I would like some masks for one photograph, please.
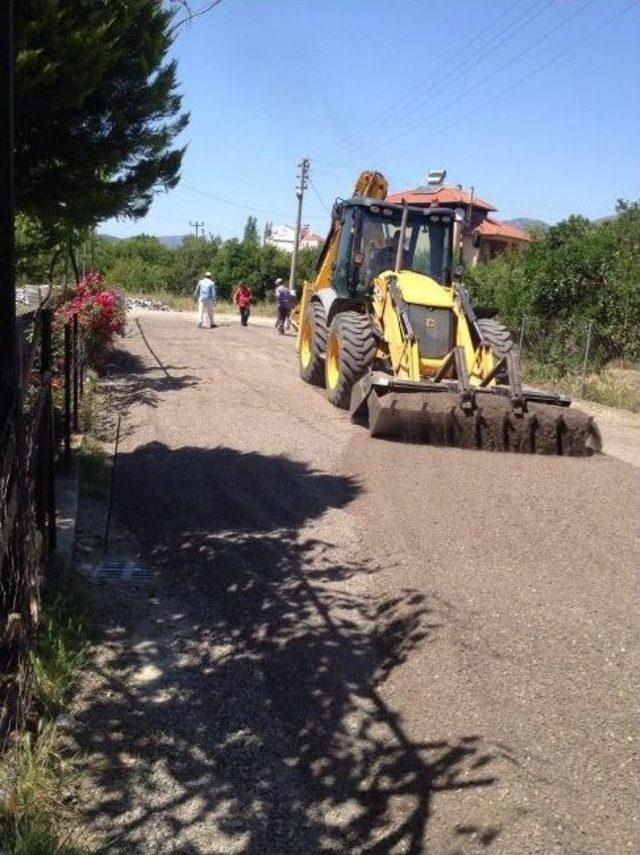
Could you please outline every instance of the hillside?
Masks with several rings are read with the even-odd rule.
[[[504,221],[507,224],[526,232],[531,232],[535,230],[540,230],[545,231],[550,227],[547,223],[541,220],[532,218],[522,217]]]
[[[167,235],[165,236],[155,236],[160,243],[169,249],[172,250],[179,248],[188,235]],[[119,242],[122,238],[106,234],[98,234],[101,238],[109,242]]]

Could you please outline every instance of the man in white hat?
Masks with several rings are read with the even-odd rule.
[[[211,273],[207,271],[202,279],[197,284],[194,293],[194,298],[198,303],[198,327],[202,327],[204,322],[205,314],[209,321],[210,328],[214,328],[214,307],[217,297],[217,292],[216,285],[212,278]]]

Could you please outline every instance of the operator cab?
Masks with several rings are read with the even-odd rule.
[[[369,293],[373,280],[383,272],[395,270],[399,246],[402,241],[400,269],[425,274],[443,286],[451,285],[451,272],[454,222],[454,212],[448,209],[429,209],[406,207],[360,197],[337,204],[343,226],[332,279],[333,288],[341,295],[359,298]]]

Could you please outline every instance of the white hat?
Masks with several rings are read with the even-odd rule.
[[[282,278],[278,278],[275,280],[275,284],[278,285],[282,284],[283,282]]]
[[[210,271],[206,271],[208,272],[205,272],[205,277],[211,278],[211,274],[212,275]]]

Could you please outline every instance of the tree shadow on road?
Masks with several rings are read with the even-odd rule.
[[[119,414],[124,420],[137,405],[156,409],[164,396],[198,385],[199,380],[196,375],[188,373],[178,373],[187,371],[185,366],[164,365],[154,354],[157,364],[147,365],[143,359],[127,350],[115,349],[111,352],[109,362],[103,379],[102,388],[106,396],[107,406],[106,421],[104,427],[107,433],[113,433],[115,419]],[[133,431],[135,426],[129,425],[123,436]],[[113,439],[110,435],[104,439]]]
[[[318,472],[292,460],[223,448],[170,448],[155,442],[123,456],[119,464],[118,513],[135,534],[143,555],[160,574],[155,595],[108,592],[106,650],[86,691],[79,742],[91,758],[95,802],[86,811],[115,838],[110,851],[209,853],[423,853],[434,793],[489,786],[497,780],[492,765],[499,756],[511,762],[508,751],[487,746],[478,734],[419,742],[411,738],[400,715],[386,703],[380,686],[417,646],[433,643],[450,617],[450,605],[413,588],[379,594],[371,583],[379,569],[366,544],[355,541],[344,510],[361,489],[353,479]],[[500,833],[494,828],[487,845]]]

